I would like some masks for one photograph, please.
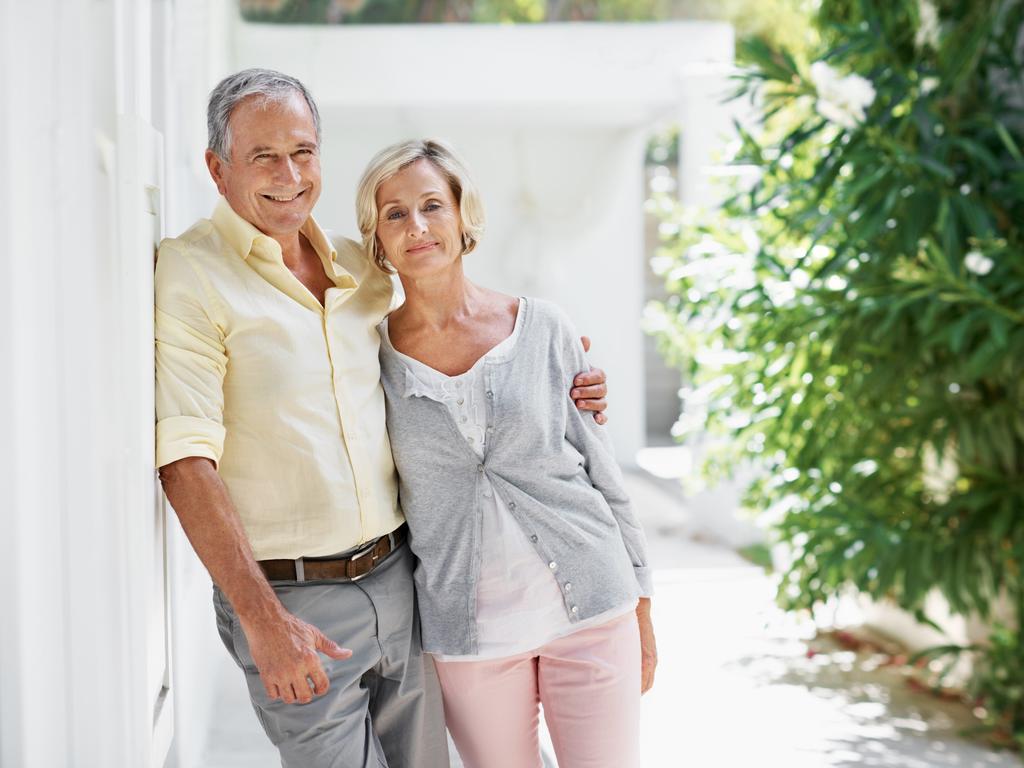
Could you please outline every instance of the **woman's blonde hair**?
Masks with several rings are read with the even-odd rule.
[[[356,198],[357,220],[365,248],[377,267],[388,274],[394,271],[388,263],[376,236],[379,213],[376,201],[377,191],[382,184],[404,168],[421,159],[429,161],[444,175],[459,206],[463,246],[462,254],[470,253],[476,246],[484,231],[485,221],[483,205],[476,187],[464,162],[447,143],[432,139],[407,141],[392,145],[380,151],[371,159],[358,185]]]

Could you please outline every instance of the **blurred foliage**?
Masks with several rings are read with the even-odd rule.
[[[794,50],[803,49],[811,28],[808,22],[811,0],[458,0],[454,3],[435,0],[238,0],[241,14],[246,21],[273,23],[326,24],[447,23],[521,23],[587,21],[659,21],[687,19],[729,21],[736,26],[739,38],[758,35]]]
[[[988,711],[987,723],[1024,745],[1024,705],[1021,698],[1024,530],[1024,82],[1023,0],[822,0],[815,22],[818,32],[802,54],[756,37],[741,43],[737,97],[753,100],[757,130],[737,124],[731,160],[738,180],[720,211],[685,211],[663,199],[665,242],[654,262],[671,292],[671,300],[650,308],[648,321],[668,359],[682,368],[689,380],[677,429],[680,437],[707,431],[728,436],[729,449],[708,465],[713,475],[752,461],[764,470],[748,490],[747,504],[763,513],[792,554],[778,596],[789,608],[808,608],[852,586],[876,598],[891,598],[923,620],[925,595],[939,589],[955,612],[1004,619],[978,653],[974,689]]]
[[[679,162],[680,127],[678,123],[669,123],[660,127],[649,137],[645,151],[645,156],[644,160],[646,165],[675,165]]]

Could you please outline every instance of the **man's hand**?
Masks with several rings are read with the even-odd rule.
[[[353,654],[325,637],[317,628],[300,620],[285,610],[255,560],[240,520],[212,459],[188,457],[161,467],[160,476],[165,492],[197,554],[235,611],[248,642],[250,653],[270,697],[289,703],[308,703],[316,695],[326,693],[329,683],[317,653],[322,652],[335,659],[347,659]]]
[[[651,619],[651,598],[640,598],[636,611],[639,627],[641,646],[641,694],[645,694],[653,686],[657,661],[657,651],[654,631]]]
[[[249,649],[268,696],[272,699],[279,699],[288,704],[306,704],[329,690],[329,680],[319,659],[318,651],[338,661],[352,657],[352,651],[341,647],[324,635],[318,628],[299,619],[286,611],[282,611],[279,620],[255,625],[240,620],[249,644]]]
[[[573,379],[573,388],[569,394],[580,411],[593,411],[595,421],[599,424],[606,424],[608,420],[607,416],[603,413],[607,407],[606,399],[607,394],[606,375],[602,369],[594,368],[579,374]],[[581,340],[585,351],[589,351],[591,344],[589,337],[582,336]]]

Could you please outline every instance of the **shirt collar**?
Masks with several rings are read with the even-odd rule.
[[[232,250],[245,261],[254,251],[270,252],[280,258],[280,245],[274,239],[258,230],[254,225],[237,214],[225,198],[221,197],[211,218],[212,222]],[[328,254],[331,262],[336,262],[337,253],[330,240],[311,216],[299,230],[320,254]]]

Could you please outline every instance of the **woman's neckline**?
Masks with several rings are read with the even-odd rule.
[[[454,380],[469,375],[479,367],[484,362],[511,352],[521,334],[522,327],[525,322],[527,299],[521,296],[518,300],[513,328],[509,335],[499,341],[493,346],[477,358],[471,366],[461,373],[452,375],[438,370],[427,363],[417,358],[400,351],[391,343],[388,319],[386,316],[382,324],[384,332],[383,336],[389,349],[401,360],[413,363],[445,379]]]

